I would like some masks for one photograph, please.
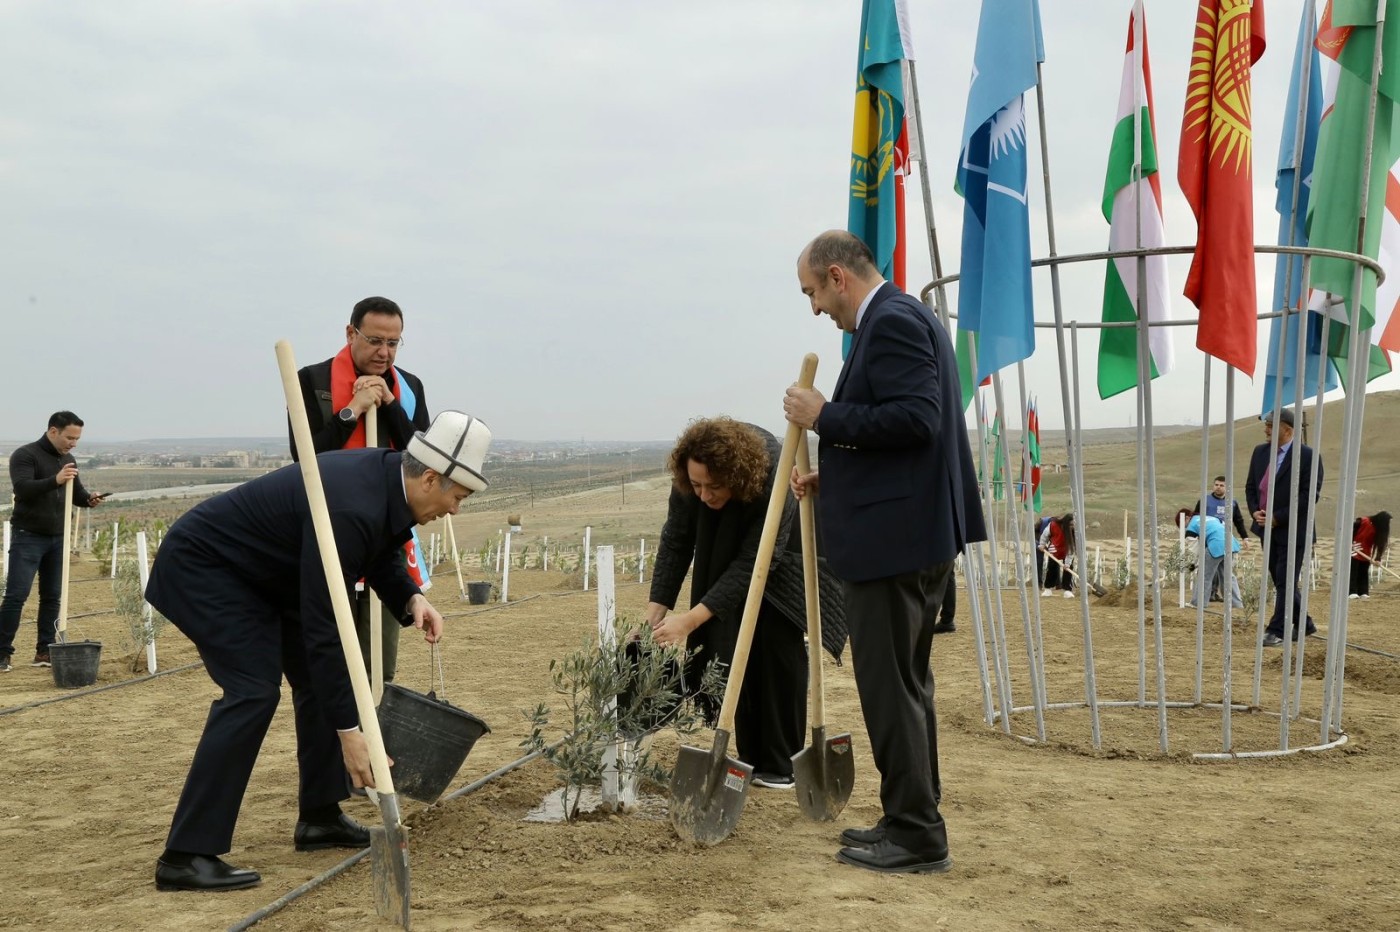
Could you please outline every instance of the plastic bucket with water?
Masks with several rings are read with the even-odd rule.
[[[467,584],[468,599],[470,604],[485,604],[489,602],[491,595],[492,587],[492,583],[488,581],[482,582],[471,582]]]
[[[60,688],[79,688],[93,685],[97,680],[102,642],[85,640],[65,643],[54,642],[48,647],[53,678],[56,686]]]
[[[475,742],[491,729],[484,722],[472,714],[431,696],[417,693],[392,683],[386,683],[378,714],[386,752],[393,761],[392,777],[396,792],[429,804],[438,799],[461,767]]]

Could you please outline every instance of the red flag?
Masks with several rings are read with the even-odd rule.
[[[1184,293],[1199,309],[1197,348],[1252,376],[1256,363],[1257,322],[1252,205],[1251,65],[1262,55],[1265,46],[1263,0],[1200,0],[1191,60],[1178,163],[1178,180],[1198,223],[1198,238]]]

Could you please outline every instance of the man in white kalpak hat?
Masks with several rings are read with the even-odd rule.
[[[339,805],[354,787],[373,786],[371,769],[325,579],[301,469],[291,465],[198,504],[171,527],[155,559],[146,593],[147,600],[195,643],[212,679],[224,690],[212,706],[173,819],[166,850],[157,861],[156,884],[160,890],[229,890],[259,884],[257,872],[233,867],[218,857],[229,851],[239,809],[254,763],[276,709],[283,675],[292,687],[300,774],[299,817],[292,839],[297,850],[369,846],[368,830],[342,814]],[[443,411],[401,451],[375,448],[334,451],[317,456],[346,591],[363,577],[400,624],[419,628],[431,644],[441,638],[443,619],[413,583],[397,554],[414,526],[457,512],[464,498],[487,487],[482,465],[492,434],[484,423],[458,411]]]

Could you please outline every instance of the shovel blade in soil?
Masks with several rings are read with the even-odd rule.
[[[396,794],[379,794],[378,800],[384,819],[384,826],[370,828],[372,880],[376,912],[379,917],[399,924],[407,931],[410,927],[410,882],[406,831],[400,820]]]
[[[851,795],[855,772],[850,733],[844,733],[828,739],[824,727],[813,727],[811,745],[792,756],[797,799],[803,814],[816,821],[830,821],[835,819],[844,808]]]
[[[679,836],[704,845],[713,845],[728,837],[738,823],[752,778],[752,766],[727,755],[728,733],[718,729],[713,749],[709,751],[691,747],[681,747],[671,782],[670,819]]]

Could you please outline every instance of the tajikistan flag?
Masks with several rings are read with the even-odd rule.
[[[1165,244],[1148,51],[1143,6],[1138,0],[1130,17],[1117,120],[1109,156],[1102,209],[1110,224],[1110,250],[1159,247]],[[1115,257],[1107,267],[1103,304],[1103,322],[1165,321],[1171,317],[1165,256],[1146,257],[1145,309],[1139,307],[1138,257]],[[1117,327],[1101,330],[1098,375],[1099,397],[1107,398],[1139,385],[1138,336],[1135,327]],[[1154,378],[1172,369],[1173,355],[1169,328],[1160,327],[1149,330],[1150,377]]]

